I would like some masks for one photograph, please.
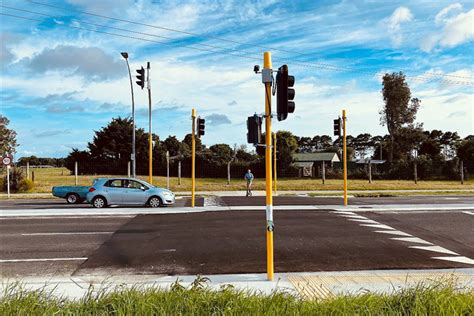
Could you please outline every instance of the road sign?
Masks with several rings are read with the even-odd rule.
[[[6,155],[1,157],[2,163],[5,166],[7,166],[11,164],[13,160],[13,156],[10,154],[6,154]]]

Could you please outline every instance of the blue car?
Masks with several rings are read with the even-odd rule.
[[[156,187],[142,180],[131,178],[100,178],[95,181],[93,185],[89,190],[86,197],[87,201],[97,208],[102,208],[111,205],[141,205],[153,207],[158,207],[166,205],[171,205],[175,203],[175,197],[174,193],[167,189]]]

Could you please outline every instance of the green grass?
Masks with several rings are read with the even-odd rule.
[[[44,289],[33,291],[25,290],[19,283],[7,285],[0,300],[0,315],[474,315],[474,294],[472,289],[457,289],[454,282],[440,282],[429,285],[420,284],[416,287],[403,290],[390,294],[382,294],[366,293],[333,297],[322,300],[302,298],[293,293],[277,291],[269,295],[253,292],[237,290],[230,286],[225,286],[218,290],[211,290],[205,284],[205,277],[195,281],[190,288],[185,288],[177,282],[167,290],[154,287],[118,287],[111,291],[104,290],[97,292],[91,291],[79,300],[73,300],[54,296],[50,291]]]
[[[370,185],[367,180],[351,180],[350,178],[348,185],[349,190],[429,190],[451,190],[474,189],[474,179],[466,181],[462,186],[459,181],[418,181],[417,185],[413,181],[401,180],[380,180],[374,181]],[[52,186],[67,185],[75,185],[75,177],[70,175],[69,169],[61,168],[30,168],[35,174],[35,186],[32,192],[41,193],[50,193]],[[320,179],[278,179],[277,183],[279,191],[305,191],[328,190],[342,190],[343,181],[338,179],[330,179],[323,185]],[[245,184],[242,174],[242,179],[232,179],[230,185],[227,184],[227,179],[209,178],[197,178],[196,183],[196,190],[201,191],[228,191],[245,190]],[[190,178],[181,178],[181,185],[178,185],[178,180],[176,177],[170,178],[170,188],[174,191],[191,191],[191,182]],[[93,179],[100,177],[107,177],[107,175],[87,175],[78,177],[78,185],[90,185]],[[259,178],[254,181],[254,190],[265,190],[265,179]],[[152,178],[155,185],[162,186],[166,186],[166,177],[155,177]],[[141,179],[147,180],[147,176],[140,176]]]

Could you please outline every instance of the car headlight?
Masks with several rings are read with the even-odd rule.
[[[172,196],[174,195],[170,192],[164,192],[163,194],[166,196]]]

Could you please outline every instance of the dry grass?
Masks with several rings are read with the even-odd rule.
[[[465,181],[464,185],[461,185],[459,181],[419,181],[417,185],[413,181],[401,180],[380,180],[374,181],[370,185],[367,180],[349,180],[349,190],[452,190],[474,189],[474,180]],[[32,192],[41,193],[50,193],[53,186],[68,185],[75,185],[75,179],[66,168],[30,168],[30,172],[34,172],[35,178],[35,187]],[[278,191],[299,191],[342,190],[342,180],[329,180],[323,185],[319,179],[278,179]],[[196,186],[196,190],[201,191],[226,191],[245,190],[245,183],[242,175],[242,179],[232,179],[230,185],[227,184],[227,179],[209,178],[197,178]],[[181,178],[181,185],[178,185],[178,180],[175,176],[170,179],[170,189],[177,192],[191,190],[191,178]],[[109,177],[106,175],[87,175],[78,177],[78,185],[90,185],[95,178],[102,177]],[[265,179],[261,179],[256,179],[253,186],[254,190],[265,190]],[[159,177],[155,176],[153,179],[154,184],[162,187],[166,187],[166,177]],[[140,179],[147,180],[147,176],[139,176]]]

